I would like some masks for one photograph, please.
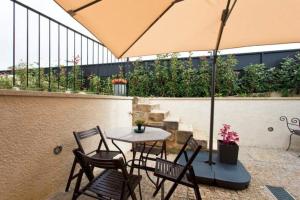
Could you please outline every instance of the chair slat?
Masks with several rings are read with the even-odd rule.
[[[165,199],[169,199],[179,183],[193,188],[195,192],[196,198],[198,200],[202,199],[201,198],[198,185],[197,185],[193,168],[192,164],[197,155],[200,151],[201,147],[195,139],[191,135],[188,139],[177,156],[173,162],[159,158],[157,158],[156,163],[156,167],[154,173],[155,176],[162,178],[161,182],[156,189],[153,195],[155,196],[161,188],[163,181],[168,180],[174,182]],[[181,156],[185,156],[186,162],[185,167],[177,163],[177,162]],[[191,156],[187,156],[186,151],[186,147],[189,147],[193,153]]]
[[[106,169],[102,173],[95,178],[89,179],[90,181],[87,186],[83,187],[85,189],[81,190],[77,189],[74,193],[73,199],[76,199],[79,195],[83,194],[94,197],[100,199],[112,199],[121,200],[126,199],[130,196],[135,196],[133,191],[140,182],[142,176],[133,175],[129,175],[127,172],[124,160],[122,158],[116,159],[108,159],[94,158],[86,155],[77,149],[73,151],[85,174],[89,177],[92,172],[92,168],[95,167]],[[129,186],[133,190],[129,191]],[[123,187],[125,183],[126,187]],[[88,194],[91,192],[92,194]]]
[[[98,130],[95,128],[93,128],[85,131],[77,132],[77,134],[80,139],[84,139],[98,134]]]

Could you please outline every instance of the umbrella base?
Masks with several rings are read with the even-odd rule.
[[[208,152],[200,152],[197,156],[193,163],[193,167],[195,172],[196,178],[198,183],[206,184],[229,189],[240,190],[246,189],[249,185],[251,178],[249,173],[239,160],[236,165],[220,163],[217,153],[213,153],[212,160],[215,164],[210,165],[206,162],[208,158]],[[184,155],[177,161],[181,164],[185,164]],[[191,152],[188,152],[188,155],[191,155]]]

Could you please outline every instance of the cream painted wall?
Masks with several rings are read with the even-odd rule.
[[[216,141],[218,137],[218,132],[222,125],[225,123],[232,125],[232,129],[236,131],[240,134],[240,145],[274,148],[287,148],[289,137],[289,131],[287,130],[285,122],[280,121],[279,117],[283,115],[290,117],[300,117],[300,98],[216,98],[215,107],[214,141]],[[171,116],[180,117],[182,122],[192,124],[196,131],[195,137],[208,139],[210,118],[210,98],[151,98],[147,101],[160,104],[160,108],[163,110],[169,110]],[[300,137],[294,136],[291,147],[295,149],[300,149]],[[274,131],[269,133],[268,127],[273,127]],[[214,147],[216,148],[216,142],[214,142]]]
[[[132,121],[130,113],[132,110],[132,98],[124,97],[114,97],[94,95],[66,94],[39,92],[10,91],[0,90],[0,164],[0,200],[33,199],[45,199],[55,192],[63,191],[73,160],[73,156],[71,150],[76,147],[72,131],[89,129],[99,124],[103,130],[115,126],[130,126]],[[64,145],[63,151],[58,155],[53,155],[53,148],[57,145]],[[126,151],[130,146],[123,143],[121,147]]]

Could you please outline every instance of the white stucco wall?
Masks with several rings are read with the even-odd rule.
[[[237,131],[240,135],[240,145],[274,148],[287,148],[289,137],[289,132],[286,127],[286,123],[279,120],[280,116],[285,115],[289,117],[300,117],[300,98],[233,98],[216,98],[215,105],[215,115],[214,138],[216,142],[219,130],[224,123],[230,124],[233,130]],[[180,117],[182,122],[190,124],[196,129],[195,134],[196,137],[201,138],[208,139],[210,119],[210,98],[150,98],[149,101],[153,103],[159,103],[162,110],[169,110],[171,116]],[[300,149],[300,137],[294,136],[291,148]],[[268,127],[274,127],[274,132],[268,132]]]
[[[71,151],[76,145],[72,132],[73,131],[85,130],[98,125],[104,130],[116,126],[130,126],[132,121],[130,113],[132,110],[132,98],[124,97],[114,97],[94,95],[64,94],[41,92],[11,91],[0,90],[0,180],[0,200],[33,199],[45,199],[54,193],[63,190],[66,183],[73,160],[73,156]],[[53,155],[53,148],[57,145],[64,145],[63,151],[58,155]],[[130,146],[123,143],[122,148],[127,151]]]

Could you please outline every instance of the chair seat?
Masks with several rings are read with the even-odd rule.
[[[124,192],[122,195],[121,192],[123,187],[124,177],[122,173],[114,169],[108,169],[110,170],[106,170],[93,180],[87,187],[87,191],[91,192],[99,196],[105,197],[110,199],[123,199],[122,196],[128,197],[130,194],[128,187],[124,187]],[[128,175],[129,183],[130,187],[131,186],[132,190],[134,190],[141,180],[143,176],[133,175]],[[84,193],[88,195],[90,194],[86,192],[85,192]]]
[[[101,150],[99,151],[95,154],[91,156],[92,158],[99,159],[112,159],[121,153],[118,151],[109,151]]]
[[[151,146],[150,146],[146,144],[144,148],[144,145],[142,144],[135,144],[134,148],[133,146],[133,151],[138,152],[142,152],[142,151],[146,154],[156,155],[157,156],[162,153],[162,147],[156,146],[152,147],[152,148],[151,150]]]
[[[184,168],[184,166],[177,164],[174,163],[163,159],[157,158],[156,163],[155,172],[154,170],[154,175],[160,177],[160,178],[164,178],[168,180],[176,182],[176,180],[179,176]],[[192,186],[193,185],[192,182],[190,182],[188,178],[188,175],[187,172],[181,180],[180,183],[188,186]]]

